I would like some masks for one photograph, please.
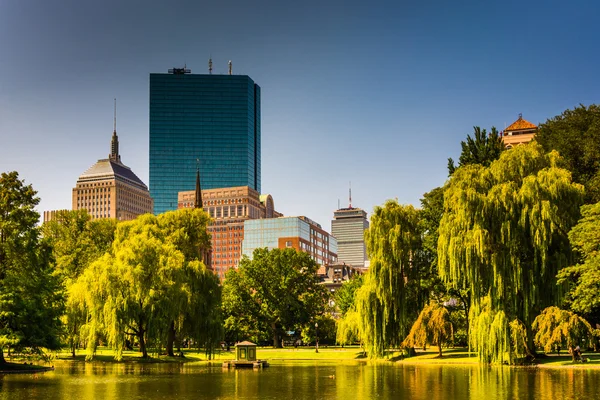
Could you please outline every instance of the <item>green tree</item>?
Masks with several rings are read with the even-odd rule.
[[[401,206],[396,201],[388,200],[383,207],[376,207],[372,216],[370,228],[364,233],[370,261],[370,268],[364,279],[364,283],[356,293],[356,309],[361,321],[361,337],[370,358],[382,356],[388,347],[399,346],[408,332],[410,321],[417,316],[418,312],[427,300],[427,293],[422,293],[419,281],[419,273],[424,269],[428,269],[429,265],[422,249],[422,233],[419,221],[419,211],[412,206]]]
[[[213,350],[222,338],[221,296],[221,289],[218,277],[203,264],[197,268],[192,269],[186,277],[186,285],[190,285],[188,295],[180,298],[181,302],[175,306],[180,312],[176,320],[171,321],[168,327],[166,343],[166,348],[168,356],[174,356],[174,343],[178,337],[180,343],[183,336],[189,336],[204,347],[209,358],[212,354]],[[183,255],[186,263],[195,262],[202,263],[205,252],[211,248],[210,237],[207,229],[210,219],[207,213],[200,209],[183,209],[162,214],[157,217],[159,225],[166,242],[175,246]]]
[[[227,329],[232,332],[252,334],[259,330],[268,331],[275,347],[281,347],[280,338],[285,331],[296,330],[314,322],[324,311],[327,303],[328,292],[324,286],[319,283],[317,275],[318,266],[308,253],[300,252],[293,249],[270,249],[255,249],[252,259],[243,256],[238,268],[228,271],[224,285],[223,304]]]
[[[80,288],[72,288],[77,279],[88,266],[110,249],[113,240],[116,227],[116,221],[111,219],[100,219],[93,221],[85,210],[69,211],[59,211],[55,219],[42,225],[42,233],[44,238],[50,244],[55,264],[55,271],[61,282],[61,291],[66,298],[66,304],[65,313],[61,318],[63,325],[63,334],[71,349],[72,357],[75,357],[75,352],[80,342],[80,328],[86,321],[86,314],[85,303],[79,294]]]
[[[343,318],[338,319],[336,322],[336,342],[341,345],[346,345],[361,342],[361,346],[362,348],[361,329],[361,321],[358,313],[352,306],[346,313]]]
[[[183,313],[194,297],[191,283],[199,281],[207,269],[200,261],[194,260],[186,263],[184,255],[176,246],[169,241],[165,232],[161,227],[157,217],[148,214],[139,217],[135,220],[119,223],[117,229],[111,252],[91,264],[79,278],[80,287],[85,293],[85,300],[89,315],[86,328],[88,352],[88,358],[93,357],[98,334],[103,333],[106,337],[110,346],[115,350],[115,358],[120,360],[126,338],[135,339],[139,344],[143,357],[148,357],[147,346],[148,341],[158,344],[164,343],[171,323],[180,319]]]
[[[586,342],[591,343],[593,336],[593,331],[591,325],[584,319],[570,311],[562,310],[557,307],[548,307],[542,311],[540,315],[536,317],[533,323],[533,330],[536,332],[535,337],[535,344],[544,348],[545,353],[550,353],[556,348],[569,348],[575,362],[575,346]]]
[[[363,282],[363,276],[356,274],[348,281],[344,282],[340,288],[334,293],[335,304],[340,313],[342,317],[351,309],[354,304],[356,291],[362,286]]]
[[[483,362],[503,362],[508,353],[509,360],[514,361],[515,355],[514,346],[510,345],[510,322],[515,320],[526,327],[526,339],[529,349],[533,350],[533,335],[530,327],[535,316],[544,308],[557,302],[560,292],[555,279],[558,270],[569,264],[570,249],[567,233],[577,220],[583,193],[583,186],[572,183],[570,172],[562,168],[561,159],[556,152],[545,154],[539,144],[531,143],[502,153],[500,159],[491,163],[489,167],[470,165],[457,169],[448,183],[444,196],[445,212],[440,224],[438,246],[438,270],[447,285],[456,289],[469,289],[471,296],[470,325],[470,338]]]
[[[565,161],[567,167],[572,173],[574,182],[583,184],[586,190],[585,197],[585,204],[600,203],[600,106],[596,105],[585,106],[581,105],[571,110],[566,110],[562,114],[548,120],[539,126],[535,139],[548,152],[552,150],[558,151]]]
[[[57,291],[58,280],[52,275],[51,260],[51,250],[47,243],[41,240],[39,230],[36,226],[40,215],[33,209],[40,201],[31,185],[25,185],[16,172],[0,174],[0,363],[4,362],[4,348],[15,349],[31,348],[34,352],[44,347],[54,349],[59,347],[58,335],[60,330],[59,317],[62,311],[62,299]]]
[[[600,310],[600,202],[593,205],[586,205],[581,208],[582,217],[578,223],[569,233],[570,242],[574,249],[580,256],[580,262],[576,265],[565,268],[559,272],[559,283],[570,282],[570,290],[567,297],[570,307],[573,311],[588,316],[599,316]]]
[[[474,138],[467,134],[467,141],[461,141],[461,146],[462,150],[459,159],[458,168],[467,165],[478,164],[485,167],[489,166],[491,162],[498,159],[505,148],[501,137],[495,127],[491,127],[491,132],[488,134],[485,129],[481,130],[479,126],[474,126]],[[457,168],[454,163],[453,158],[448,158],[448,171],[451,176]]]
[[[442,358],[442,346],[451,341],[453,334],[453,328],[450,317],[450,313],[447,308],[440,304],[435,302],[431,302],[425,306],[414,323],[408,335],[404,341],[403,346],[408,348],[417,347],[424,347],[428,344],[437,345],[439,351],[438,356]]]

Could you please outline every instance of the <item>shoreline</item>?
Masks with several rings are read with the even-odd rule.
[[[446,349],[440,359],[436,351],[426,351],[418,350],[416,355],[412,357],[404,357],[398,352],[391,352],[384,358],[372,360],[364,357],[360,348],[356,347],[321,347],[318,354],[313,347],[276,349],[270,348],[258,348],[257,353],[258,358],[278,363],[303,362],[341,363],[346,362],[369,363],[405,366],[480,367],[497,367],[501,365],[485,365],[479,364],[477,356],[463,348],[459,349]],[[229,352],[223,351],[216,352],[211,360],[205,358],[204,353],[191,350],[184,351],[185,357],[154,356],[147,359],[142,359],[137,351],[127,351],[121,361],[114,360],[112,351],[107,349],[100,350],[93,361],[86,361],[83,352],[73,358],[65,353],[57,353],[52,362],[56,364],[70,363],[79,364],[96,364],[100,365],[115,364],[182,364],[193,363],[211,365],[219,365],[224,361],[235,359],[235,354],[233,350]],[[545,355],[538,358],[532,363],[528,365],[502,366],[512,368],[573,369],[596,370],[600,369],[600,353],[588,353],[583,355],[589,362],[581,363],[572,363],[570,355]],[[22,366],[26,368],[18,368],[19,373],[29,373],[50,371],[54,368],[38,365],[25,367],[24,364],[8,363],[11,367],[7,369],[0,366],[0,374],[7,373],[16,373],[17,367]]]

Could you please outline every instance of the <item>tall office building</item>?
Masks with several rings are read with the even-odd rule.
[[[111,151],[107,159],[100,159],[80,176],[72,193],[72,210],[86,209],[93,219],[104,218],[113,218],[119,220],[131,220],[142,214],[151,213],[153,209],[153,202],[147,187],[132,170],[121,162],[118,138],[116,131],[116,107],[115,110],[115,125],[111,142]],[[47,218],[54,218],[51,214]]]
[[[155,214],[178,208],[178,192],[193,190],[196,171],[199,163],[203,189],[248,186],[259,193],[261,189],[261,131],[260,88],[250,77],[243,75],[217,75],[191,74],[191,70],[174,68],[167,73],[150,73],[149,135],[150,139],[149,172],[150,192],[154,200],[154,210]]]
[[[355,208],[350,205],[348,208],[341,208],[334,212],[334,218],[332,221],[332,234],[336,237],[338,246],[338,263],[343,263],[358,268],[365,268],[365,264],[368,259],[367,256],[364,238],[364,231],[369,228],[369,223],[367,219],[367,213],[363,210],[359,208]]]

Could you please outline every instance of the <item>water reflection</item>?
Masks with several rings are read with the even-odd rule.
[[[370,364],[354,362],[344,362],[327,364],[311,362],[282,362],[264,370],[223,370],[219,365],[193,364],[128,364],[60,363],[54,372],[36,375],[0,375],[0,400],[17,400],[41,398],[53,400],[116,399],[136,399],[151,400],[168,398],[189,399],[371,399],[407,399],[424,400],[459,399],[539,399],[543,400],[597,398],[596,382],[600,379],[600,370],[588,370],[512,369],[505,367],[452,366],[412,366],[400,364]]]

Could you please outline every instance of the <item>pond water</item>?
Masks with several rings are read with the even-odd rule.
[[[398,364],[371,365],[358,362],[286,362],[280,361],[263,370],[223,370],[220,365],[208,366],[204,364],[107,364],[59,363],[54,371],[40,374],[12,375],[0,375],[0,400],[51,399],[69,400],[106,399],[141,399],[145,400],[168,399],[417,399],[427,400],[448,399],[527,399],[546,400],[600,398],[600,370],[518,368],[438,365],[430,366],[413,366]]]

